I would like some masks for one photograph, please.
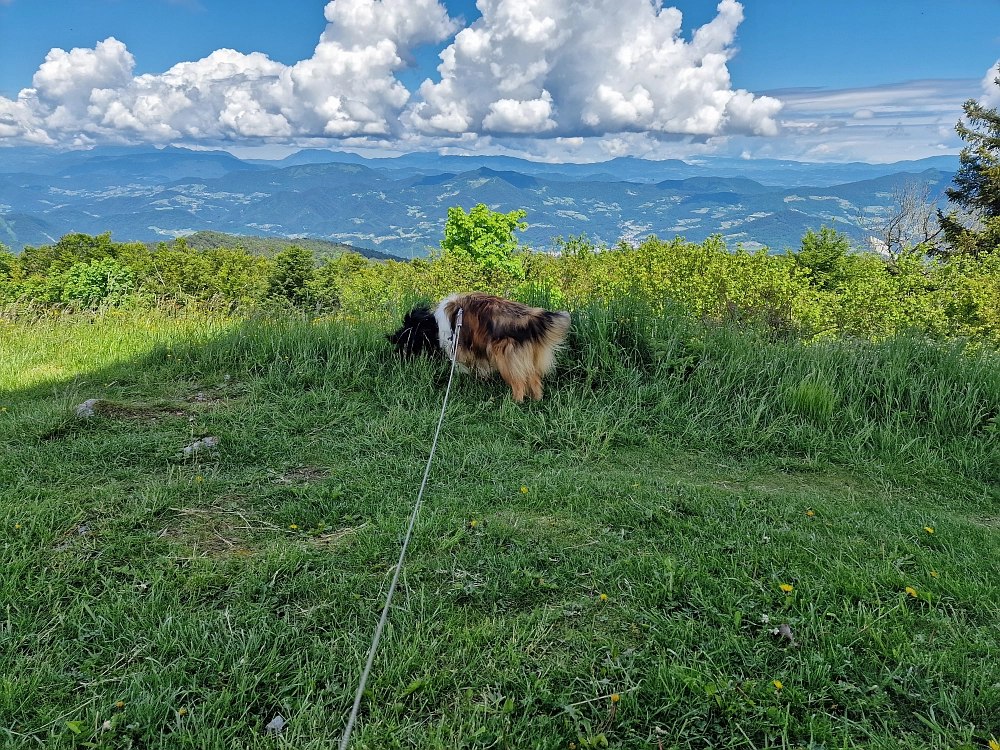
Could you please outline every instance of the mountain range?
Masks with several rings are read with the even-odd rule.
[[[112,233],[117,240],[161,241],[204,231],[291,239],[314,238],[366,249],[374,256],[418,257],[439,244],[449,206],[483,203],[498,211],[527,210],[529,227],[520,240],[544,250],[554,237],[585,234],[597,242],[635,241],[650,234],[699,240],[719,232],[730,243],[779,251],[796,246],[805,230],[832,222],[859,242],[858,211],[882,211],[891,201],[893,187],[911,181],[927,184],[935,200],[948,185],[959,162],[952,155],[892,164],[832,164],[706,157],[695,160],[650,161],[628,157],[587,164],[550,164],[503,156],[462,156],[419,153],[376,159],[345,152],[303,150],[281,160],[240,159],[224,151],[197,151],[179,148],[100,147],[87,151],[16,148],[0,149],[0,242],[16,251],[27,245],[49,244],[67,232]]]

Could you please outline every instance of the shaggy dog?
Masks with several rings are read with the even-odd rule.
[[[497,371],[510,387],[515,401],[522,402],[527,392],[537,401],[542,397],[541,379],[553,366],[555,350],[562,344],[570,325],[570,315],[566,312],[552,312],[481,293],[453,294],[442,301],[434,311],[425,306],[415,308],[406,315],[400,330],[386,336],[402,356],[443,352],[451,359],[454,355],[459,366],[484,378]],[[463,312],[457,355],[453,349],[453,333],[460,308]]]

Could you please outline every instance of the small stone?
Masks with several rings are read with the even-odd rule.
[[[205,449],[212,449],[217,447],[219,442],[219,438],[215,436],[209,436],[196,441],[183,449],[184,455],[191,455]]]
[[[796,646],[798,645],[794,638],[790,625],[786,623],[783,623],[779,626],[777,634],[789,641],[792,646]]]
[[[77,417],[83,418],[95,416],[94,406],[99,403],[99,399],[89,399],[75,407],[75,412]]]
[[[286,723],[283,717],[279,713],[265,726],[266,733],[271,734],[277,734],[281,733]]]

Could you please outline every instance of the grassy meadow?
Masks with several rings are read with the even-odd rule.
[[[989,748],[1000,732],[1000,359],[992,350],[912,336],[803,343],[748,326],[740,329],[615,304],[577,310],[571,335],[541,403],[514,404],[504,383],[457,378],[422,510],[352,744],[355,748]],[[330,748],[342,732],[425,465],[447,378],[445,361],[399,362],[382,338],[393,320],[122,311],[9,318],[0,325],[0,742],[10,748]],[[218,447],[184,455],[183,448],[204,436],[219,437]],[[78,418],[74,406],[98,398],[94,417]],[[264,729],[277,713],[288,722],[278,735]]]

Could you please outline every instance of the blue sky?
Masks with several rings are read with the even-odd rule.
[[[927,78],[979,78],[1000,56],[1000,1],[985,0],[745,0],[746,18],[738,33],[739,52],[729,66],[735,85],[755,91],[796,87],[857,87]],[[162,72],[178,61],[198,59],[223,46],[247,53],[259,51],[288,65],[309,56],[325,26],[322,0],[174,0],[12,0],[0,6],[0,93],[9,96],[30,85],[31,77],[51,47],[88,47],[111,35],[126,43],[136,58],[138,73]],[[715,2],[686,0],[667,3],[683,11],[687,30],[707,22],[715,15]],[[425,46],[418,55],[422,67],[404,78],[408,88],[415,88],[424,77],[436,77],[437,53],[444,44]],[[445,0],[450,14],[473,22],[480,14],[472,0]]]
[[[781,113],[795,121],[812,105],[801,103],[802,91],[788,93],[788,89],[859,90],[882,86],[894,92],[884,111],[898,109],[907,81],[938,79],[943,111],[950,111],[955,96],[978,95],[979,83],[1000,57],[1000,3],[995,0],[743,0],[744,17],[736,32],[735,54],[727,65],[733,88],[790,98]],[[220,48],[231,48],[245,54],[261,52],[287,67],[311,57],[325,25],[323,0],[287,0],[281,3],[253,0],[0,0],[0,95],[13,100],[21,88],[27,87],[51,48],[89,48],[111,36],[123,42],[134,59],[134,74],[160,74],[179,61],[198,61]],[[438,53],[454,41],[451,35],[432,43],[419,43],[411,49],[419,65],[394,75],[412,93],[426,77],[438,82]],[[684,13],[683,36],[690,40],[692,30],[716,18],[716,2],[679,0],[668,3]],[[449,14],[472,24],[481,14],[471,0],[443,0]],[[561,124],[538,126],[549,135],[563,132]],[[634,126],[622,149],[637,138]],[[510,133],[525,133],[525,127],[511,125]],[[738,148],[746,133],[734,136]],[[547,105],[537,97],[536,109]],[[759,140],[748,139],[753,151]],[[852,116],[849,101],[843,112]],[[657,144],[666,141],[658,131]],[[795,134],[782,130],[784,138]]]

